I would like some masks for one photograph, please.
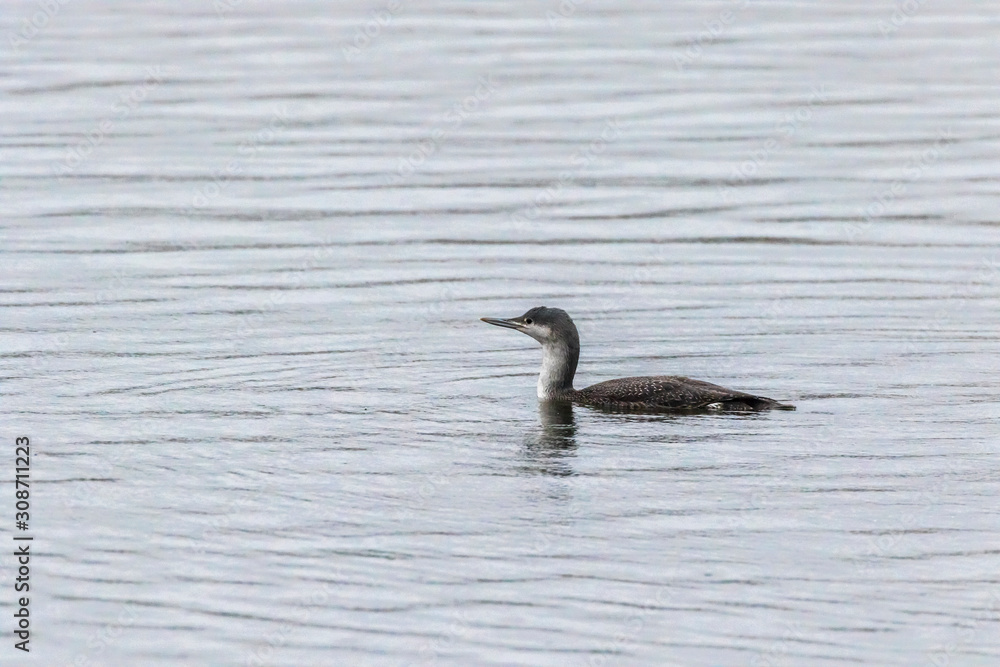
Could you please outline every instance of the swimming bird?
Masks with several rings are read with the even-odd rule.
[[[560,308],[535,307],[518,317],[508,319],[492,318],[480,318],[483,322],[519,331],[532,337],[542,345],[543,359],[537,385],[537,397],[544,401],[565,401],[606,408],[630,410],[717,410],[756,411],[771,409],[795,410],[794,406],[781,403],[773,399],[732,390],[715,384],[680,376],[630,377],[606,381],[579,390],[573,389],[573,382],[579,359],[580,347],[578,331],[569,314]]]

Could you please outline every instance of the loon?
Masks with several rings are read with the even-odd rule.
[[[715,384],[680,376],[655,376],[622,378],[603,382],[579,390],[573,389],[573,382],[579,359],[580,347],[578,331],[568,313],[560,308],[535,307],[518,317],[508,319],[492,318],[480,318],[482,322],[519,331],[528,335],[540,343],[543,349],[543,362],[537,385],[538,399],[545,401],[568,401],[591,406],[622,410],[713,410],[756,411],[772,409],[795,410],[794,406],[781,403],[773,399],[732,390]]]

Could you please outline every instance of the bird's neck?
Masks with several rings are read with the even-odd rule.
[[[561,398],[573,393],[573,381],[579,358],[579,343],[565,342],[544,344],[542,365],[537,384],[537,394],[539,399],[547,400]]]

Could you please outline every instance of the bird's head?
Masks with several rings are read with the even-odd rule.
[[[570,347],[579,347],[578,333],[574,323],[566,311],[558,308],[542,307],[536,307],[529,310],[521,316],[507,319],[493,318],[480,318],[484,322],[498,326],[513,329],[529,335],[543,345],[560,344]]]

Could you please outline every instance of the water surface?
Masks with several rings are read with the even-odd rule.
[[[996,665],[1000,654],[997,314],[1000,301],[996,3],[854,3],[664,2],[506,3],[187,2],[124,4],[66,2],[29,38],[22,33],[41,5],[12,2],[3,13],[0,179],[0,371],[5,443],[26,434],[33,442],[33,657],[49,665]],[[539,408],[533,392],[540,352],[530,338],[479,323],[479,316],[513,317],[536,305],[560,306],[574,315],[584,344],[577,386],[628,375],[682,374],[793,402],[799,411],[748,415],[647,416]],[[0,557],[8,615],[12,556]]]

